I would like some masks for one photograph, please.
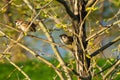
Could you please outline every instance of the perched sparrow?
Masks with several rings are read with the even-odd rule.
[[[17,28],[18,28],[22,30],[24,32],[25,32],[27,28],[30,24],[30,22],[25,21],[21,20],[17,20],[15,21]],[[33,23],[32,23],[28,30],[28,31],[32,31],[35,32],[36,30],[36,25]]]
[[[73,39],[73,37],[71,36],[65,35],[67,34],[63,34],[58,37],[62,38],[60,39],[62,43],[69,45],[72,45]]]

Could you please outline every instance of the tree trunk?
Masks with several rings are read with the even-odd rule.
[[[74,11],[74,15],[76,15],[78,19],[73,21],[73,26],[75,30],[74,29],[75,33],[76,34],[80,36],[78,37],[74,36],[74,41],[75,39],[74,43],[76,46],[75,48],[74,46],[75,53],[74,53],[76,60],[76,67],[77,71],[79,74],[78,80],[91,80],[90,73],[88,70],[89,70],[90,62],[90,60],[87,56],[86,58],[87,53],[86,48],[87,48],[86,33],[85,18],[85,17],[87,13],[85,9],[85,5],[86,5],[84,1],[74,0],[74,9],[73,7]]]

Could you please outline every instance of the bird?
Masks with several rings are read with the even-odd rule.
[[[20,29],[24,32],[26,32],[27,30],[28,25],[29,26],[31,22],[20,20],[16,20],[15,23],[18,29]],[[33,23],[32,23],[28,30],[29,31],[34,32],[36,32],[36,25]]]
[[[69,45],[72,45],[73,41],[73,37],[71,36],[69,36],[65,34],[61,34],[60,36],[59,34],[60,40],[63,44]]]

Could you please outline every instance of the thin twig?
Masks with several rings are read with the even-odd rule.
[[[110,75],[113,70],[115,70],[118,65],[120,65],[120,60],[119,60],[110,68],[112,69],[109,69],[107,73],[103,76],[103,80],[107,80],[105,79]]]
[[[102,47],[91,54],[90,56],[93,57],[99,54],[99,53],[107,48],[113,44],[119,41],[120,40],[120,36],[119,36],[113,40]]]
[[[94,4],[96,0],[88,0],[87,5],[86,3],[86,7],[90,7]]]
[[[33,17],[32,21],[30,23],[27,27],[26,31],[28,31],[33,22],[35,21],[41,12],[42,8],[43,9],[50,4],[53,0],[52,0],[40,8],[39,12],[34,16],[36,17]],[[32,6],[31,5],[31,7],[32,7]],[[33,7],[33,9],[34,9],[34,8]]]
[[[4,10],[7,6],[13,2],[13,0],[11,0],[1,8],[0,11]]]
[[[92,12],[92,8],[91,10],[89,10],[84,18],[80,24],[80,28],[79,31],[82,31],[82,27],[86,19],[90,14]],[[96,0],[92,6],[93,7],[96,5],[99,0]],[[78,34],[81,35],[81,33]]]
[[[7,57],[5,57],[9,62],[11,64],[19,71],[25,76],[27,80],[31,80],[29,76],[18,66]]]
[[[36,13],[36,11],[35,10],[28,0],[23,0],[27,5],[29,8],[30,9],[32,10],[35,15]]]
[[[17,69],[15,68],[8,76],[6,79],[8,80],[10,77]],[[23,66],[19,67],[22,68],[23,68]]]
[[[64,45],[59,44],[45,39],[37,37],[37,36],[32,35],[28,34],[27,36],[34,38],[38,40],[40,40],[47,43],[52,44],[56,46],[58,46],[72,52],[74,51],[70,48]]]
[[[93,38],[99,35],[105,31],[108,30],[113,26],[119,23],[120,23],[120,20],[116,21],[111,24],[105,26],[101,25],[103,27],[105,28],[103,28],[99,31],[95,33],[86,39],[86,41],[88,41]]]
[[[68,70],[64,61],[57,48],[55,45],[51,44],[51,46],[57,58],[57,59],[60,63],[61,67],[63,67],[65,73],[68,79],[69,80],[71,80],[71,78],[69,70]],[[54,42],[53,38],[52,37],[47,30],[46,26],[45,25],[41,20],[39,23],[39,27],[40,26],[42,30],[45,34],[49,41]]]
[[[5,60],[9,60],[7,61],[11,64],[19,71],[25,76],[27,80],[31,80],[27,74],[18,66],[13,62],[5,55],[4,54],[12,47],[14,46],[10,44],[3,52],[3,55],[1,55],[7,59]],[[6,36],[1,30],[0,33],[1,33]]]
[[[1,25],[5,27],[9,28],[17,32],[22,32],[18,30],[13,27],[10,26],[2,23],[0,21],[0,25]]]
[[[108,66],[99,72],[93,75],[96,76],[110,68],[115,65],[118,61],[115,61],[112,65]]]

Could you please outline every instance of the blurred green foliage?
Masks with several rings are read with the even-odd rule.
[[[59,77],[57,77],[56,76],[56,74],[54,70],[50,67],[41,62],[40,62],[36,60],[28,60],[30,61],[19,62],[16,64],[20,67],[21,67],[24,72],[29,76],[31,80],[53,80],[53,78],[56,77],[56,78],[56,80],[59,80]],[[11,65],[12,64],[4,63],[0,63],[0,80],[25,80],[25,78],[19,71],[15,69],[16,68]],[[111,66],[110,65],[109,61],[107,64],[106,61],[107,63],[106,59],[100,58],[102,59],[97,59],[97,65],[99,65],[99,67],[104,68],[109,67],[107,66]],[[55,65],[56,65],[57,67],[58,63],[55,59],[51,59],[50,62],[51,62]],[[102,79],[100,75],[99,75],[95,77],[94,76],[93,80],[100,80]],[[116,76],[115,79],[115,80],[119,80],[120,78],[119,73],[118,75],[114,75]],[[95,67],[96,68],[95,71],[95,72],[99,72],[99,70]],[[78,80],[75,78],[75,76],[73,80]],[[115,62],[113,61],[115,60],[111,61],[111,63]]]
[[[22,67],[22,70],[29,76],[31,80],[53,80],[53,76],[54,78],[56,76],[54,70],[50,67],[41,62],[34,60],[32,61],[20,62],[16,64],[20,67]],[[7,63],[3,64],[0,64],[0,80],[25,80],[25,78],[19,71],[14,68],[16,67],[14,67],[10,64],[5,64]]]

